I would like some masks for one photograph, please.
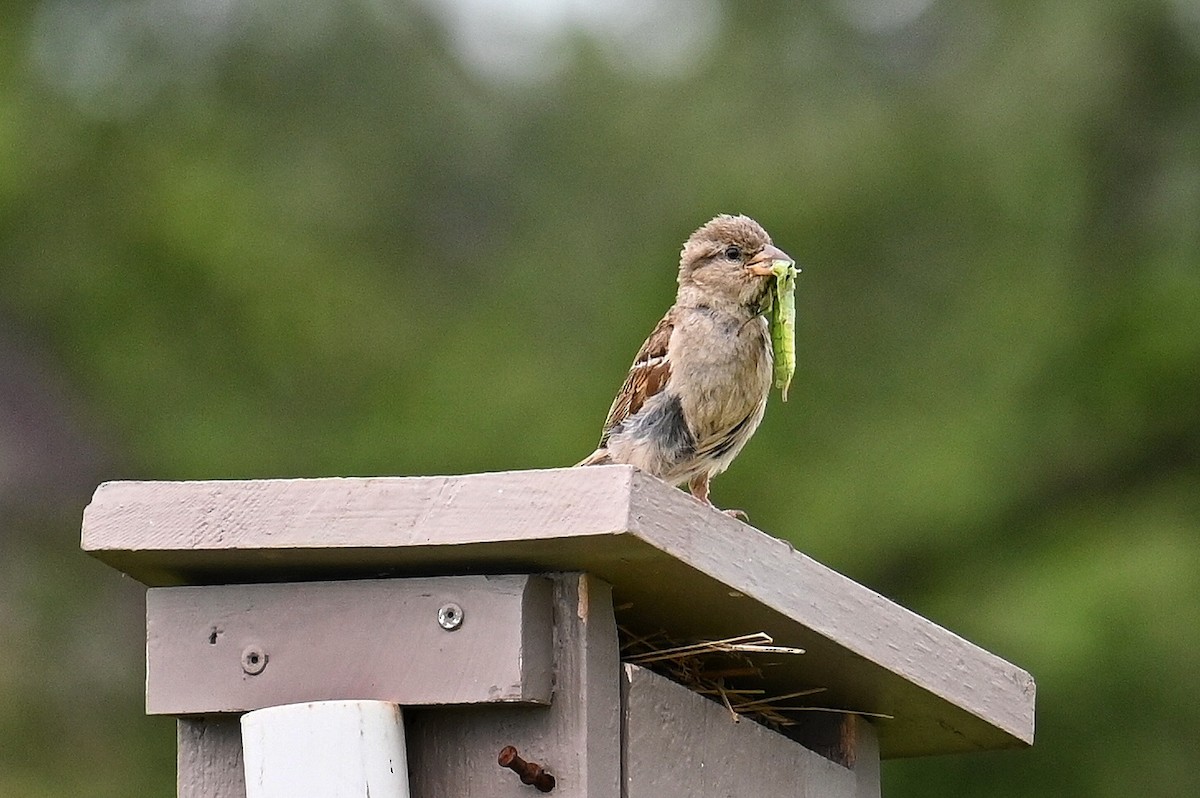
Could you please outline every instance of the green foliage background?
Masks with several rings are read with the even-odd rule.
[[[78,517],[101,479],[458,473],[567,465],[588,452],[632,354],[672,297],[679,242],[717,211],[752,214],[806,267],[798,286],[800,364],[789,404],[774,402],[757,437],[713,491],[718,504],[747,508],[757,526],[1034,673],[1039,685],[1038,744],[1031,750],[888,763],[883,785],[887,796],[1197,796],[1200,594],[1200,6],[1189,0],[884,3],[879,0],[625,3],[601,21],[563,17],[567,3],[545,0],[494,25],[483,49],[462,37],[504,5],[486,2],[71,0],[0,0],[0,796],[171,795],[174,739],[170,720],[141,718],[141,588],[78,553]]]

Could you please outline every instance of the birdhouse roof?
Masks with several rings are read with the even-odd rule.
[[[774,696],[820,687],[818,706],[889,715],[876,721],[884,758],[1024,746],[1033,743],[1034,682],[1028,673],[795,550],[791,545],[702,505],[689,496],[626,465],[451,476],[171,482],[111,482],[100,485],[84,515],[82,546],[92,555],[148,585],[215,584],[379,577],[586,571],[613,585],[618,624],[644,633],[663,632],[678,642],[706,641],[765,631],[779,645],[803,648],[806,653],[768,656],[762,661],[763,689]]]

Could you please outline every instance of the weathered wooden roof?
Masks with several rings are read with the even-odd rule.
[[[453,476],[173,482],[111,482],[100,486],[83,516],[83,550],[150,586],[389,576],[587,571],[613,584],[619,623],[643,631],[666,631],[675,639],[717,639],[765,630],[779,644],[805,648],[805,655],[781,655],[764,669],[769,694],[823,686],[819,705],[894,715],[877,723],[884,758],[1022,746],[1033,743],[1035,683],[1028,673],[796,551],[791,545],[705,507],[687,495],[625,465]]]

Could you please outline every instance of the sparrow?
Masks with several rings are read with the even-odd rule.
[[[630,464],[675,486],[685,485],[694,497],[709,506],[710,479],[726,470],[763,420],[772,378],[773,354],[765,312],[770,308],[774,261],[795,261],[774,245],[765,230],[749,216],[721,214],[704,224],[689,237],[681,249],[675,302],[643,343],[608,413],[596,451],[576,465]],[[729,515],[746,517],[741,511],[732,510]]]

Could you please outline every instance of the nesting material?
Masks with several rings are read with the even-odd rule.
[[[770,635],[760,632],[717,640],[683,644],[673,641],[663,632],[641,635],[619,626],[622,661],[644,667],[723,704],[735,723],[745,716],[770,727],[779,728],[795,725],[798,721],[787,713],[816,711],[857,714],[873,717],[891,717],[879,714],[797,704],[795,700],[824,692],[825,687],[813,687],[785,694],[768,696],[765,691],[754,686],[763,680],[762,667],[771,665],[755,659],[756,655],[795,656],[804,654],[804,649],[776,644]]]

